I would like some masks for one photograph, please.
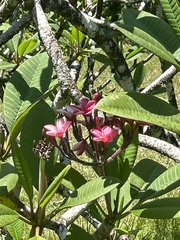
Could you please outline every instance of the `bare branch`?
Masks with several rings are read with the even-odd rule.
[[[67,227],[73,223],[77,217],[78,217],[90,206],[92,202],[88,202],[88,203],[83,204],[73,207],[69,209],[63,214],[61,216],[59,220],[58,219],[58,223],[60,223]]]
[[[1,46],[11,39],[11,38],[26,26],[29,22],[31,19],[32,15],[29,11],[29,13],[21,17],[21,19],[17,22],[14,23],[12,27],[11,27],[5,32],[0,35],[0,46]]]
[[[61,100],[65,100],[68,96],[70,96],[75,100],[73,101],[78,102],[82,99],[82,94],[71,77],[69,69],[65,61],[60,47],[49,25],[39,1],[34,1],[35,5],[34,12],[33,10],[35,20],[40,37],[42,41],[49,56],[51,57],[53,65],[57,73],[58,78],[60,82],[60,90],[58,93],[58,99],[56,103],[57,104],[59,104]],[[56,108],[60,107],[56,105],[55,108]]]
[[[162,85],[168,81],[168,79],[169,79],[176,75],[178,71],[176,69],[173,65],[167,69],[164,73],[153,82],[140,93],[149,93],[153,91],[157,86]]]
[[[152,137],[151,137],[147,135],[139,134],[139,141],[140,145],[149,149],[155,150],[155,151],[160,153],[174,160],[176,161],[174,162],[180,162],[180,149],[169,143],[168,143],[165,141]]]

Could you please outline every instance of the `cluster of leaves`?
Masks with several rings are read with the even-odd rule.
[[[60,238],[64,239],[61,229],[63,222],[53,222],[58,213],[63,214],[64,209],[69,209],[84,204],[91,209],[92,216],[99,224],[93,235],[73,224],[70,230],[72,234],[65,238],[69,240],[80,234],[79,239],[105,239],[111,234],[111,230],[116,226],[113,239],[118,239],[123,232],[120,228],[120,220],[132,213],[140,217],[157,219],[180,218],[180,203],[179,198],[163,197],[163,195],[180,186],[180,166],[177,164],[168,169],[159,163],[151,159],[142,159],[137,164],[136,159],[138,148],[138,131],[133,128],[139,123],[155,124],[180,135],[180,111],[176,108],[163,100],[152,95],[133,92],[119,92],[109,86],[109,91],[115,91],[102,99],[96,105],[94,111],[101,111],[99,118],[103,116],[114,116],[125,120],[122,127],[123,133],[112,142],[107,144],[108,150],[104,156],[104,164],[91,166],[91,168],[98,176],[93,179],[86,179],[80,172],[69,165],[65,166],[61,159],[77,160],[63,151],[59,151],[60,147],[54,149],[44,137],[43,128],[49,124],[54,125],[59,115],[59,111],[55,111],[52,106],[59,87],[58,79],[53,70],[54,63],[43,48],[37,35],[30,36],[27,41],[18,34],[0,48],[0,66],[3,92],[1,97],[3,101],[3,111],[7,133],[4,128],[0,129],[1,162],[0,171],[0,227],[6,229],[13,239],[21,240],[25,234],[27,239],[46,239],[41,236],[44,229],[49,228],[55,231]],[[180,8],[176,0],[160,0],[167,22],[148,12],[130,8],[124,9],[123,18],[120,22],[118,16],[112,16],[108,19],[112,21],[119,20],[108,24],[114,28],[107,29],[107,35],[119,39],[119,34],[123,34],[135,44],[130,52],[126,54],[126,61],[130,60],[135,62],[132,67],[135,71],[134,76],[135,88],[140,90],[144,77],[144,64],[137,61],[144,51],[152,53],[171,64],[179,71],[180,49]],[[75,27],[68,24],[68,28],[61,18],[66,27],[62,32],[59,42],[64,48],[64,53],[70,56],[68,63],[70,67],[75,59],[81,64],[87,59],[88,70],[84,77],[76,79],[77,85],[81,90],[83,95],[92,99],[93,93],[97,91],[94,83],[96,79],[105,68],[111,67],[113,72],[113,63],[111,58],[87,36]],[[48,213],[48,206],[62,183],[70,192],[60,204],[53,209],[52,213]],[[19,200],[20,193],[16,191],[19,185],[23,188],[28,198],[26,202]],[[115,74],[110,73],[108,77],[114,82],[119,89],[123,86]],[[91,160],[84,161],[84,154],[79,162],[90,165],[96,161],[92,153]],[[60,104],[65,107],[74,99],[71,95]],[[94,73],[95,62],[99,62],[103,65],[98,72]],[[98,199],[104,195],[106,205],[105,210]],[[50,19],[54,31],[58,30],[52,15]],[[30,233],[24,233],[25,223],[31,226]],[[0,30],[5,32],[9,26],[5,22],[0,28]],[[98,89],[104,97],[104,94],[102,82]],[[34,146],[39,142],[38,149]],[[100,8],[101,1],[97,1]],[[103,227],[108,230],[103,232]],[[122,38],[121,44],[125,43]]]

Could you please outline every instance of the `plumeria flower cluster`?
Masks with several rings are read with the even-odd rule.
[[[106,114],[99,111],[95,108],[96,103],[100,100],[100,96],[97,92],[92,100],[87,98],[83,98],[80,105],[69,105],[62,109],[59,109],[58,112],[62,117],[56,121],[56,125],[48,124],[44,126],[44,130],[50,141],[53,145],[57,147],[62,151],[62,147],[60,148],[57,142],[59,138],[63,147],[63,153],[73,160],[78,160],[78,156],[83,154],[85,152],[91,157],[98,163],[104,161],[108,148],[109,144],[113,142],[117,137],[118,135],[122,133],[125,120],[114,116],[107,116]],[[77,142],[72,146],[71,145],[68,136],[68,131],[71,126],[72,132]]]

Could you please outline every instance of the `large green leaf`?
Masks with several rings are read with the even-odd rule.
[[[177,35],[180,41],[180,6],[178,0],[160,0],[160,3],[161,5],[167,20],[173,29],[174,31]]]
[[[31,175],[27,164],[27,161],[21,149],[21,147],[19,147],[15,139],[11,138],[12,153],[14,164],[16,168],[21,183],[29,198],[30,199],[32,200],[33,196],[33,188]]]
[[[138,132],[136,131],[134,135],[133,139],[129,146],[122,151],[115,159],[106,165],[105,166],[105,170],[106,176],[113,176],[119,178],[121,182],[121,186],[126,181],[132,169],[136,158],[138,147]],[[109,149],[107,158],[108,157],[109,157],[119,148],[120,148],[123,142],[123,138],[124,137],[120,136],[117,141],[109,145],[108,149]],[[129,127],[128,125],[125,127]]]
[[[13,238],[13,240],[22,240],[23,238],[24,224],[22,220],[19,219],[17,220],[11,224],[10,224],[6,226],[8,232]]]
[[[32,108],[30,110],[25,118],[21,134],[20,140],[21,148],[26,159],[28,168],[29,168],[31,176],[33,183],[33,185],[37,187],[38,185],[38,177],[39,161],[39,157],[33,153],[34,141],[38,144],[38,141],[42,139],[42,130],[45,124],[49,124],[51,123],[53,124],[55,120],[55,113],[53,109],[43,100],[41,100]],[[53,170],[54,163],[57,151],[54,151],[50,160],[46,162],[46,173],[49,175]]]
[[[145,122],[158,125],[169,130],[180,134],[180,111],[171,105],[161,99],[151,95],[138,93],[126,93],[122,92],[120,93],[115,93],[108,96],[102,99],[97,103],[96,108],[107,113],[121,117],[129,119],[133,119],[137,121]]]
[[[92,240],[95,239],[91,236],[93,235],[91,235],[82,228],[79,226],[75,224],[72,224],[70,228],[66,237],[66,240],[74,240],[75,238],[79,240]]]
[[[168,61],[177,66],[179,66],[173,55],[180,47],[180,42],[177,36],[172,29],[169,24],[154,15],[147,12],[135,10],[136,9],[126,9],[123,16],[124,24],[116,22],[115,27],[120,31],[129,38],[155,54],[163,59]]]
[[[157,219],[166,219],[179,218],[180,216],[180,198],[163,198],[165,199],[160,199],[145,203],[137,206],[132,209],[132,213],[138,216],[146,218]]]
[[[134,200],[134,198],[141,199],[144,193],[151,183],[164,172],[166,171],[166,167],[155,161],[150,159],[142,159],[134,167],[130,176],[131,191],[131,196]]]
[[[43,94],[48,88],[51,79],[52,69],[52,64],[47,54],[45,53],[41,53],[27,60],[19,66],[10,79],[6,86],[4,97],[4,115],[7,126],[10,131],[12,127],[17,118],[32,104],[39,98],[43,95]]]
[[[16,211],[12,210],[9,208],[1,204],[0,205],[0,227],[3,227],[14,222],[19,218],[19,214]]]
[[[119,179],[112,177],[98,177],[86,183],[72,193],[65,203],[59,208],[61,209],[70,207],[93,201],[103,195],[104,195],[112,190],[120,184]]]
[[[151,183],[143,194],[142,199],[147,198],[147,199],[159,197],[160,196],[171,191],[179,186],[180,186],[180,165],[178,164],[175,165],[164,172]]]
[[[42,207],[46,206],[57,191],[59,187],[60,183],[61,185],[62,180],[67,173],[71,167],[70,165],[67,165],[58,175],[50,185],[45,192],[40,200],[40,203],[39,203],[41,207]]]
[[[44,100],[51,95],[53,91],[58,85],[57,83],[56,85],[56,80],[55,82],[51,82],[48,90],[39,98],[37,100],[35,103],[30,105],[16,120],[11,129],[10,134],[12,137],[16,138],[21,130],[25,119],[30,110],[38,103],[43,99]]]

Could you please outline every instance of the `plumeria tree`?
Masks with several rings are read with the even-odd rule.
[[[178,0],[142,1],[69,1],[65,0],[51,1],[6,1],[0,3],[0,74],[2,109],[2,115],[0,133],[0,154],[1,158],[0,179],[0,220],[1,234],[4,239],[48,239],[46,232],[51,229],[60,240],[80,239],[111,240],[129,239],[130,232],[121,229],[121,221],[131,214],[141,217],[153,219],[165,219],[180,218],[180,198],[164,195],[179,187],[180,181],[179,163],[168,168],[153,159],[136,160],[139,145],[155,150],[178,163],[180,159],[179,141],[180,127],[180,112],[178,108],[178,98],[174,90],[173,78],[180,70],[180,8]],[[153,61],[155,54],[161,65],[162,74],[156,79],[152,76],[148,84],[145,77],[145,64]],[[90,231],[78,225],[75,221],[81,215],[94,227]],[[90,173],[89,180],[80,170],[80,166],[86,167]],[[156,96],[159,92],[167,93],[167,101]]]

